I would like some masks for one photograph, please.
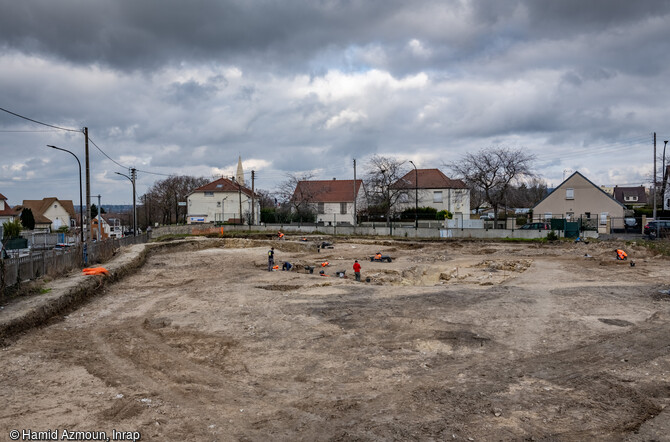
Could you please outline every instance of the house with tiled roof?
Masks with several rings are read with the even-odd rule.
[[[22,204],[13,208],[20,214],[24,209],[30,208],[33,214],[35,221],[35,229],[42,229],[54,231],[64,226],[69,228],[75,225],[76,215],[72,200],[60,200],[55,197],[49,197],[41,200],[24,200]]]
[[[648,201],[646,190],[644,186],[630,187],[623,187],[615,186],[613,189],[613,195],[614,199],[631,209],[647,205]]]
[[[11,208],[7,202],[7,198],[0,193],[0,225],[6,222],[10,222],[14,220],[18,215],[18,214],[15,210]]]
[[[292,199],[293,205],[297,206],[304,204],[310,207],[316,214],[317,223],[323,223],[327,225],[348,224],[354,224],[355,220],[354,205],[356,199],[357,210],[362,207],[364,201],[362,189],[363,180],[333,180],[302,180],[297,183]]]
[[[187,224],[220,222],[241,223],[249,223],[251,219],[251,213],[256,224],[260,219],[260,200],[251,190],[235,179],[220,178],[196,189],[187,196]]]
[[[409,172],[391,186],[396,189],[406,189],[406,193],[399,199],[397,210],[401,211],[416,207],[429,207],[434,208],[438,211],[446,210],[452,213],[470,214],[470,191],[464,182],[459,179],[450,179],[438,169],[416,169]],[[418,195],[418,201],[415,203],[415,195]]]

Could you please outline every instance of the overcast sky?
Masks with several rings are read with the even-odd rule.
[[[434,168],[457,160],[465,153],[495,146],[523,149],[536,156],[535,171],[552,186],[577,169],[597,185],[647,185],[653,173],[653,132],[657,132],[659,152],[670,135],[670,2],[663,0],[424,0],[403,1],[389,0],[141,0],[0,0],[0,107],[48,124],[75,129],[88,128],[91,139],[112,161],[91,144],[91,193],[102,195],[103,205],[132,203],[131,182],[113,172],[128,173],[127,167],[138,168],[138,196],[166,173],[209,177],[234,174],[240,155],[248,182],[251,170],[256,170],[256,188],[271,190],[290,173],[312,172],[321,179],[353,179],[353,158],[357,159],[359,177],[365,172],[366,160],[374,154],[413,160],[419,168]],[[54,196],[79,202],[76,162],[70,155],[45,147],[48,143],[68,149],[84,160],[84,138],[81,133],[52,130],[0,111],[0,191],[13,206],[24,200]]]

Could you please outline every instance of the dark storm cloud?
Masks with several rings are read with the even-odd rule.
[[[57,2],[41,2],[39,9],[31,2],[19,2],[3,0],[0,21],[0,39],[7,48],[29,53],[47,54],[76,63],[99,63],[120,69],[152,68],[185,60],[218,59],[223,62],[236,61],[248,55],[265,58],[264,62],[281,63],[283,59],[300,62],[308,59],[311,53],[329,45],[344,46],[361,38],[368,40],[379,34],[379,25],[391,16],[403,13],[397,9],[404,2],[394,1],[299,1],[269,2],[198,0],[186,2],[178,0],[99,2],[64,0]],[[384,40],[392,32],[386,31],[381,33]]]
[[[122,168],[91,147],[97,184],[110,192],[117,185],[106,177],[126,167],[155,168],[157,172],[202,175],[234,172],[238,155],[261,168],[259,187],[272,188],[270,180],[294,171],[318,170],[326,178],[350,176],[353,157],[362,166],[373,153],[413,159],[420,167],[431,167],[456,159],[461,153],[494,145],[507,145],[542,152],[546,176],[560,177],[563,169],[580,167],[584,155],[569,155],[570,147],[608,145],[613,138],[641,139],[668,122],[666,86],[670,1],[419,0],[411,2],[372,0],[271,1],[225,0],[18,1],[0,0],[0,90],[4,91],[1,105],[49,123],[75,128],[88,127],[92,137]],[[0,133],[0,185],[22,179],[49,184],[50,168],[71,170],[68,158],[47,154],[52,163],[40,163],[46,143],[82,150],[82,134],[60,133],[17,134],[5,132]],[[647,164],[611,166],[616,154],[592,161],[590,171],[601,176],[641,175]],[[28,123],[0,114],[1,129],[35,129]]]

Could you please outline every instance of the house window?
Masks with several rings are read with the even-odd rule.
[[[221,202],[219,201],[217,201],[217,207],[221,207]]]
[[[634,202],[638,201],[638,197],[636,196],[624,196],[624,201],[630,202]]]
[[[607,224],[608,212],[603,212],[601,213],[600,214],[600,223],[601,225],[605,225]]]
[[[347,203],[345,202],[341,202],[340,205],[340,214],[347,214]]]
[[[433,194],[433,202],[436,203],[441,203],[443,202],[442,191],[435,191]]]
[[[318,202],[317,205],[317,210],[318,214],[324,214],[325,212],[325,203],[323,202]]]
[[[572,188],[567,188],[566,191],[566,199],[569,200],[573,200],[574,198],[574,189]]]
[[[204,196],[207,197],[212,197],[214,196],[214,192],[209,191],[211,192],[206,191],[205,193],[204,191]]]
[[[589,212],[585,212],[585,215],[587,219],[590,219],[591,217],[591,213]]]
[[[548,220],[552,219],[552,214],[551,212],[548,212],[544,213],[544,216],[545,220]]]

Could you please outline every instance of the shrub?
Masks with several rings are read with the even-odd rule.
[[[436,217],[437,220],[451,219],[453,218],[453,214],[447,210],[444,210],[437,212]]]
[[[3,223],[4,237],[3,239],[8,239],[15,238],[19,237],[20,232],[22,229],[21,221],[17,218],[16,220]]]
[[[559,239],[558,236],[554,230],[551,230],[547,235],[546,237],[548,241],[555,241]]]

